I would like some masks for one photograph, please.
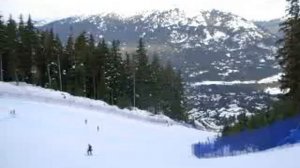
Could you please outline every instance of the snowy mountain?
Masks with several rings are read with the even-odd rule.
[[[185,80],[189,106],[194,117],[204,124],[209,125],[215,125],[215,128],[234,121],[236,116],[242,113],[253,113],[260,109],[265,108],[274,98],[263,91],[270,85],[253,83],[245,85],[238,84],[222,86],[220,85],[196,85],[197,83],[205,81],[255,81],[278,74],[280,70],[274,56],[277,49],[275,45],[278,37],[261,26],[231,13],[222,12],[217,10],[205,11],[201,11],[196,15],[190,15],[185,11],[178,9],[172,9],[163,11],[149,11],[129,17],[123,17],[116,14],[103,14],[88,16],[76,16],[52,22],[40,28],[47,29],[53,28],[56,33],[65,41],[70,34],[77,35],[81,32],[84,31],[95,36],[97,40],[104,38],[107,40],[119,39],[122,43],[122,50],[131,52],[134,51],[139,37],[143,37],[147,43],[147,48],[150,54],[157,53],[164,61],[171,60],[177,69],[180,69]],[[223,108],[228,109],[226,115],[222,115]],[[203,121],[203,117],[209,119]],[[273,83],[271,87],[275,87]]]
[[[217,133],[206,132],[183,126],[162,116],[151,116],[149,112],[139,111],[122,110],[101,101],[96,101],[84,98],[71,96],[65,93],[22,84],[18,85],[0,82],[0,167],[7,168],[54,168],[64,168],[68,167],[77,168],[89,167],[90,168],[103,167],[118,168],[122,167],[129,168],[164,168],[168,167],[175,168],[187,167],[192,168],[204,167],[213,168],[221,167],[226,168],[251,168],[255,167],[274,168],[298,168],[297,160],[300,153],[300,145],[277,148],[268,151],[231,157],[204,159],[199,159],[192,154],[191,145],[200,141],[205,141],[209,138],[213,139]],[[86,152],[89,143],[93,148],[93,156],[87,156]],[[15,110],[15,114],[10,114],[10,110]],[[96,130],[99,125],[99,131]]]

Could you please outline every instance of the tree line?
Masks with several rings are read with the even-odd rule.
[[[232,134],[249,129],[255,129],[263,127],[271,124],[279,120],[282,120],[300,114],[300,19],[299,15],[300,9],[299,0],[286,0],[288,4],[287,11],[286,9],[287,14],[286,18],[280,25],[280,31],[284,33],[283,38],[278,41],[279,46],[278,53],[276,57],[283,71],[282,78],[280,82],[281,86],[281,89],[288,93],[284,94],[286,95],[281,96],[279,101],[275,103],[266,111],[260,112],[254,116],[248,117],[243,114],[239,116],[237,124],[232,125],[228,125],[224,127],[223,131],[223,135],[228,135]]]
[[[222,135],[225,136],[235,134],[244,131],[249,130],[253,130],[265,127],[270,125],[274,123],[275,122],[293,117],[299,114],[297,103],[294,102],[285,98],[282,98],[281,100],[274,103],[272,105],[267,111],[264,110],[255,112],[255,115],[250,116],[246,116],[244,113],[238,116],[238,122],[232,125],[225,125],[222,131]]]
[[[25,23],[22,18],[24,17],[20,16],[18,23],[11,17],[5,22],[0,16],[0,72],[1,81],[9,81],[24,82],[43,87],[50,88],[67,92],[73,95],[102,100],[112,105],[116,105],[122,108],[129,107],[136,107],[150,111],[156,114],[161,113],[178,120],[186,120],[187,117],[184,106],[184,93],[182,80],[180,72],[175,71],[170,63],[162,64],[158,56],[155,55],[150,58],[147,52],[143,39],[139,39],[136,52],[123,54],[120,49],[120,41],[116,40],[107,43],[104,38],[96,42],[92,34],[82,33],[78,36],[74,38],[71,32],[65,45],[52,29],[48,30],[40,30],[35,27],[30,15]]]

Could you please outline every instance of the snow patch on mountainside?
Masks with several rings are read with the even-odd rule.
[[[244,109],[240,107],[236,104],[231,104],[227,107],[229,108],[222,108],[218,110],[220,114],[218,115],[221,117],[223,117],[228,118],[233,116],[236,117],[242,113],[245,113],[247,117],[248,116],[251,116],[251,113],[250,113]]]
[[[239,80],[231,81],[206,81],[191,83],[190,86],[194,87],[198,86],[207,85],[236,85],[259,84],[267,84],[279,82],[283,73],[280,73],[273,76],[268,77],[257,81],[255,80],[243,81]],[[228,73],[239,72],[235,70],[231,70],[228,72],[220,74],[226,76]]]
[[[280,73],[276,74],[276,75],[265,78],[258,81],[259,84],[272,83],[279,82],[283,74],[284,73]]]
[[[248,81],[244,81],[236,80],[234,81],[205,81],[192,83],[191,86],[194,87],[204,85],[233,85],[248,84],[254,84],[257,82],[254,80]]]
[[[194,77],[210,72],[206,70],[202,70],[204,71],[194,72],[189,75],[189,77]]]
[[[266,93],[267,93],[271,95],[275,95],[284,94],[288,93],[288,90],[281,90],[280,88],[276,87],[269,87],[264,90]]]

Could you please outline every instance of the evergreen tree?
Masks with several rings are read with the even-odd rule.
[[[6,35],[5,30],[6,30],[3,20],[2,22],[2,17],[0,14],[0,81],[3,81],[4,77],[4,65],[5,65],[7,61],[3,58],[4,53],[6,49],[5,44],[6,46]]]
[[[86,79],[87,93],[87,97],[94,98],[96,98],[96,77],[98,70],[97,65],[98,67],[95,52],[95,41],[93,35],[91,34],[88,40],[88,48],[86,60],[86,65],[87,63],[86,70],[86,75],[87,73]]]
[[[278,56],[279,62],[283,70],[284,74],[281,81],[281,89],[289,89],[288,97],[296,101],[300,101],[300,56],[299,58],[300,51],[299,46],[300,48],[300,39],[299,4],[299,0],[286,0],[289,4],[288,13],[288,19],[281,24],[281,31],[284,32],[284,38],[279,41],[282,45],[278,52]]]
[[[82,96],[86,96],[86,63],[87,59],[86,59],[88,52],[88,41],[86,37],[86,33],[84,32],[77,37],[77,38],[75,42],[75,75],[75,85],[76,89],[75,91],[75,95]]]
[[[35,59],[36,64],[37,68],[37,75],[38,80],[37,85],[44,87],[46,87],[49,81],[48,80],[48,64],[47,52],[48,46],[47,48],[48,40],[48,32],[41,32],[40,34],[39,41],[39,45],[37,49],[37,55],[38,55]]]
[[[57,67],[57,45],[55,40],[55,36],[52,28],[50,31],[46,33],[44,48],[44,52],[46,60],[44,61],[46,61],[47,77],[48,78],[47,87],[53,88],[54,89],[58,89],[58,82],[57,78],[58,74]]]
[[[29,71],[28,78],[29,81],[35,84],[37,83],[37,71],[36,62],[34,61],[36,57],[38,57],[37,53],[38,41],[38,37],[36,31],[36,30],[31,19],[31,16],[29,15],[26,26],[25,27],[24,42],[25,50],[27,55],[26,57],[30,60],[27,62],[30,62],[30,66],[28,66]]]
[[[9,18],[6,30],[7,38],[6,42],[7,46],[6,50],[7,64],[7,79],[5,80],[11,81],[15,81],[17,80],[16,77],[17,68],[20,63],[18,62],[17,55],[17,26],[16,22],[12,19],[12,16],[9,17],[11,18]]]
[[[163,71],[163,75],[164,79],[162,82],[162,88],[164,88],[161,94],[162,100],[162,108],[166,115],[172,118],[179,120],[187,120],[184,108],[184,90],[180,73],[176,73],[173,69],[170,62],[169,61],[166,67]]]
[[[135,75],[136,81],[136,101],[137,107],[144,109],[151,110],[153,110],[154,106],[150,107],[149,100],[151,99],[150,82],[150,76],[151,72],[149,63],[146,48],[145,50],[145,45],[142,38],[139,41],[138,46],[137,48],[134,62],[136,62],[136,71]]]
[[[75,84],[76,75],[75,71],[76,63],[74,45],[74,41],[72,36],[71,34],[68,38],[67,43],[64,49],[64,52],[62,60],[62,68],[63,80],[65,84],[65,90],[70,93],[73,94],[77,93],[75,92],[76,88],[74,84]]]
[[[182,80],[180,71],[176,73],[174,77],[174,85],[173,94],[174,98],[171,106],[171,110],[174,114],[175,115],[171,117],[178,120],[186,121],[187,119],[187,115],[185,112],[185,107],[184,109],[185,104],[184,91],[183,82]]]
[[[20,63],[18,64],[17,71],[17,78],[21,81],[25,81],[26,77],[28,73],[28,66],[32,66],[27,63],[30,63],[31,65],[31,61],[29,59],[28,61],[25,55],[24,56],[25,51],[25,47],[23,43],[25,29],[25,25],[23,20],[23,16],[21,14],[19,18],[18,28],[18,32],[17,45],[18,45],[17,50],[18,59]],[[25,65],[26,64],[28,65]]]
[[[108,90],[108,94],[106,95],[106,99],[109,103],[113,104],[117,104],[118,102],[118,100],[121,96],[122,95],[121,90],[121,78],[123,69],[122,68],[122,60],[119,46],[121,42],[113,40],[115,41],[112,42],[112,46],[107,58],[106,57],[105,68],[105,86],[106,84]]]
[[[133,106],[133,94],[134,84],[133,86],[134,78],[134,68],[133,61],[131,57],[131,55],[126,52],[125,57],[124,65],[123,66],[124,70],[122,76],[122,83],[121,81],[122,86],[121,87],[123,91],[123,95],[119,103],[121,107],[128,107]]]
[[[173,91],[174,93],[174,85],[175,87],[174,80],[174,76],[173,69],[169,61],[167,65],[164,69],[162,73],[163,73],[164,80],[162,81],[161,86],[163,88],[164,88],[161,93],[161,99],[162,97],[161,105],[165,114],[170,117],[173,116],[171,106],[172,102],[174,98]]]
[[[20,16],[19,29],[19,35],[20,39],[19,44],[19,55],[21,76],[23,81],[31,83],[33,82],[33,73],[36,73],[35,68],[33,65],[33,60],[36,55],[36,53],[35,49],[37,44],[37,40],[33,24],[30,15],[29,17],[26,26],[24,23],[22,15]]]
[[[98,44],[96,50],[96,58],[98,65],[99,63],[97,78],[97,84],[96,88],[97,92],[97,98],[103,100],[107,101],[106,96],[105,96],[108,92],[108,88],[106,84],[106,79],[107,73],[105,72],[108,67],[107,65],[108,63],[109,50],[107,45],[104,39],[102,39]]]
[[[58,36],[57,34],[54,40],[54,55],[56,58],[56,63],[55,61],[56,67],[56,77],[57,85],[57,89],[62,90],[63,90],[62,72],[62,60],[61,62],[63,55],[63,47],[61,42]]]
[[[162,74],[162,67],[161,67],[159,58],[157,54],[156,53],[153,57],[153,59],[151,64],[150,85],[152,98],[151,96],[151,104],[153,104],[154,108],[154,113],[156,114],[160,112],[162,110],[160,106],[161,106],[161,89],[162,89],[161,85],[163,80],[164,80]]]

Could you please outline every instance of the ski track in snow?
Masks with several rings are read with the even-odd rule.
[[[5,168],[92,168],[100,167],[107,168],[141,168],[197,168],[201,167],[206,168],[251,168],[255,167],[272,168],[298,168],[298,159],[300,152],[300,145],[275,149],[264,152],[233,157],[229,157],[205,159],[199,159],[192,155],[191,145],[200,141],[204,141],[208,138],[214,137],[216,133],[201,131],[179,125],[156,124],[152,122],[145,122],[145,120],[133,119],[119,115],[114,115],[104,112],[108,107],[104,105],[98,109],[80,108],[73,104],[61,104],[34,99],[26,98],[26,94],[21,98],[10,96],[6,94],[1,94],[11,84],[0,83],[0,167]],[[93,156],[86,156],[87,143],[93,144]],[[20,91],[26,86],[10,86],[15,90],[9,90],[10,93],[16,92],[20,95]],[[37,91],[42,95],[47,95],[49,90],[41,89]],[[10,109],[16,109],[16,116],[14,117],[9,114]],[[48,95],[50,97],[59,99],[58,95]],[[99,133],[95,128],[99,125],[100,129]],[[86,118],[88,122],[86,126],[84,122]],[[123,110],[115,108],[119,112]]]

